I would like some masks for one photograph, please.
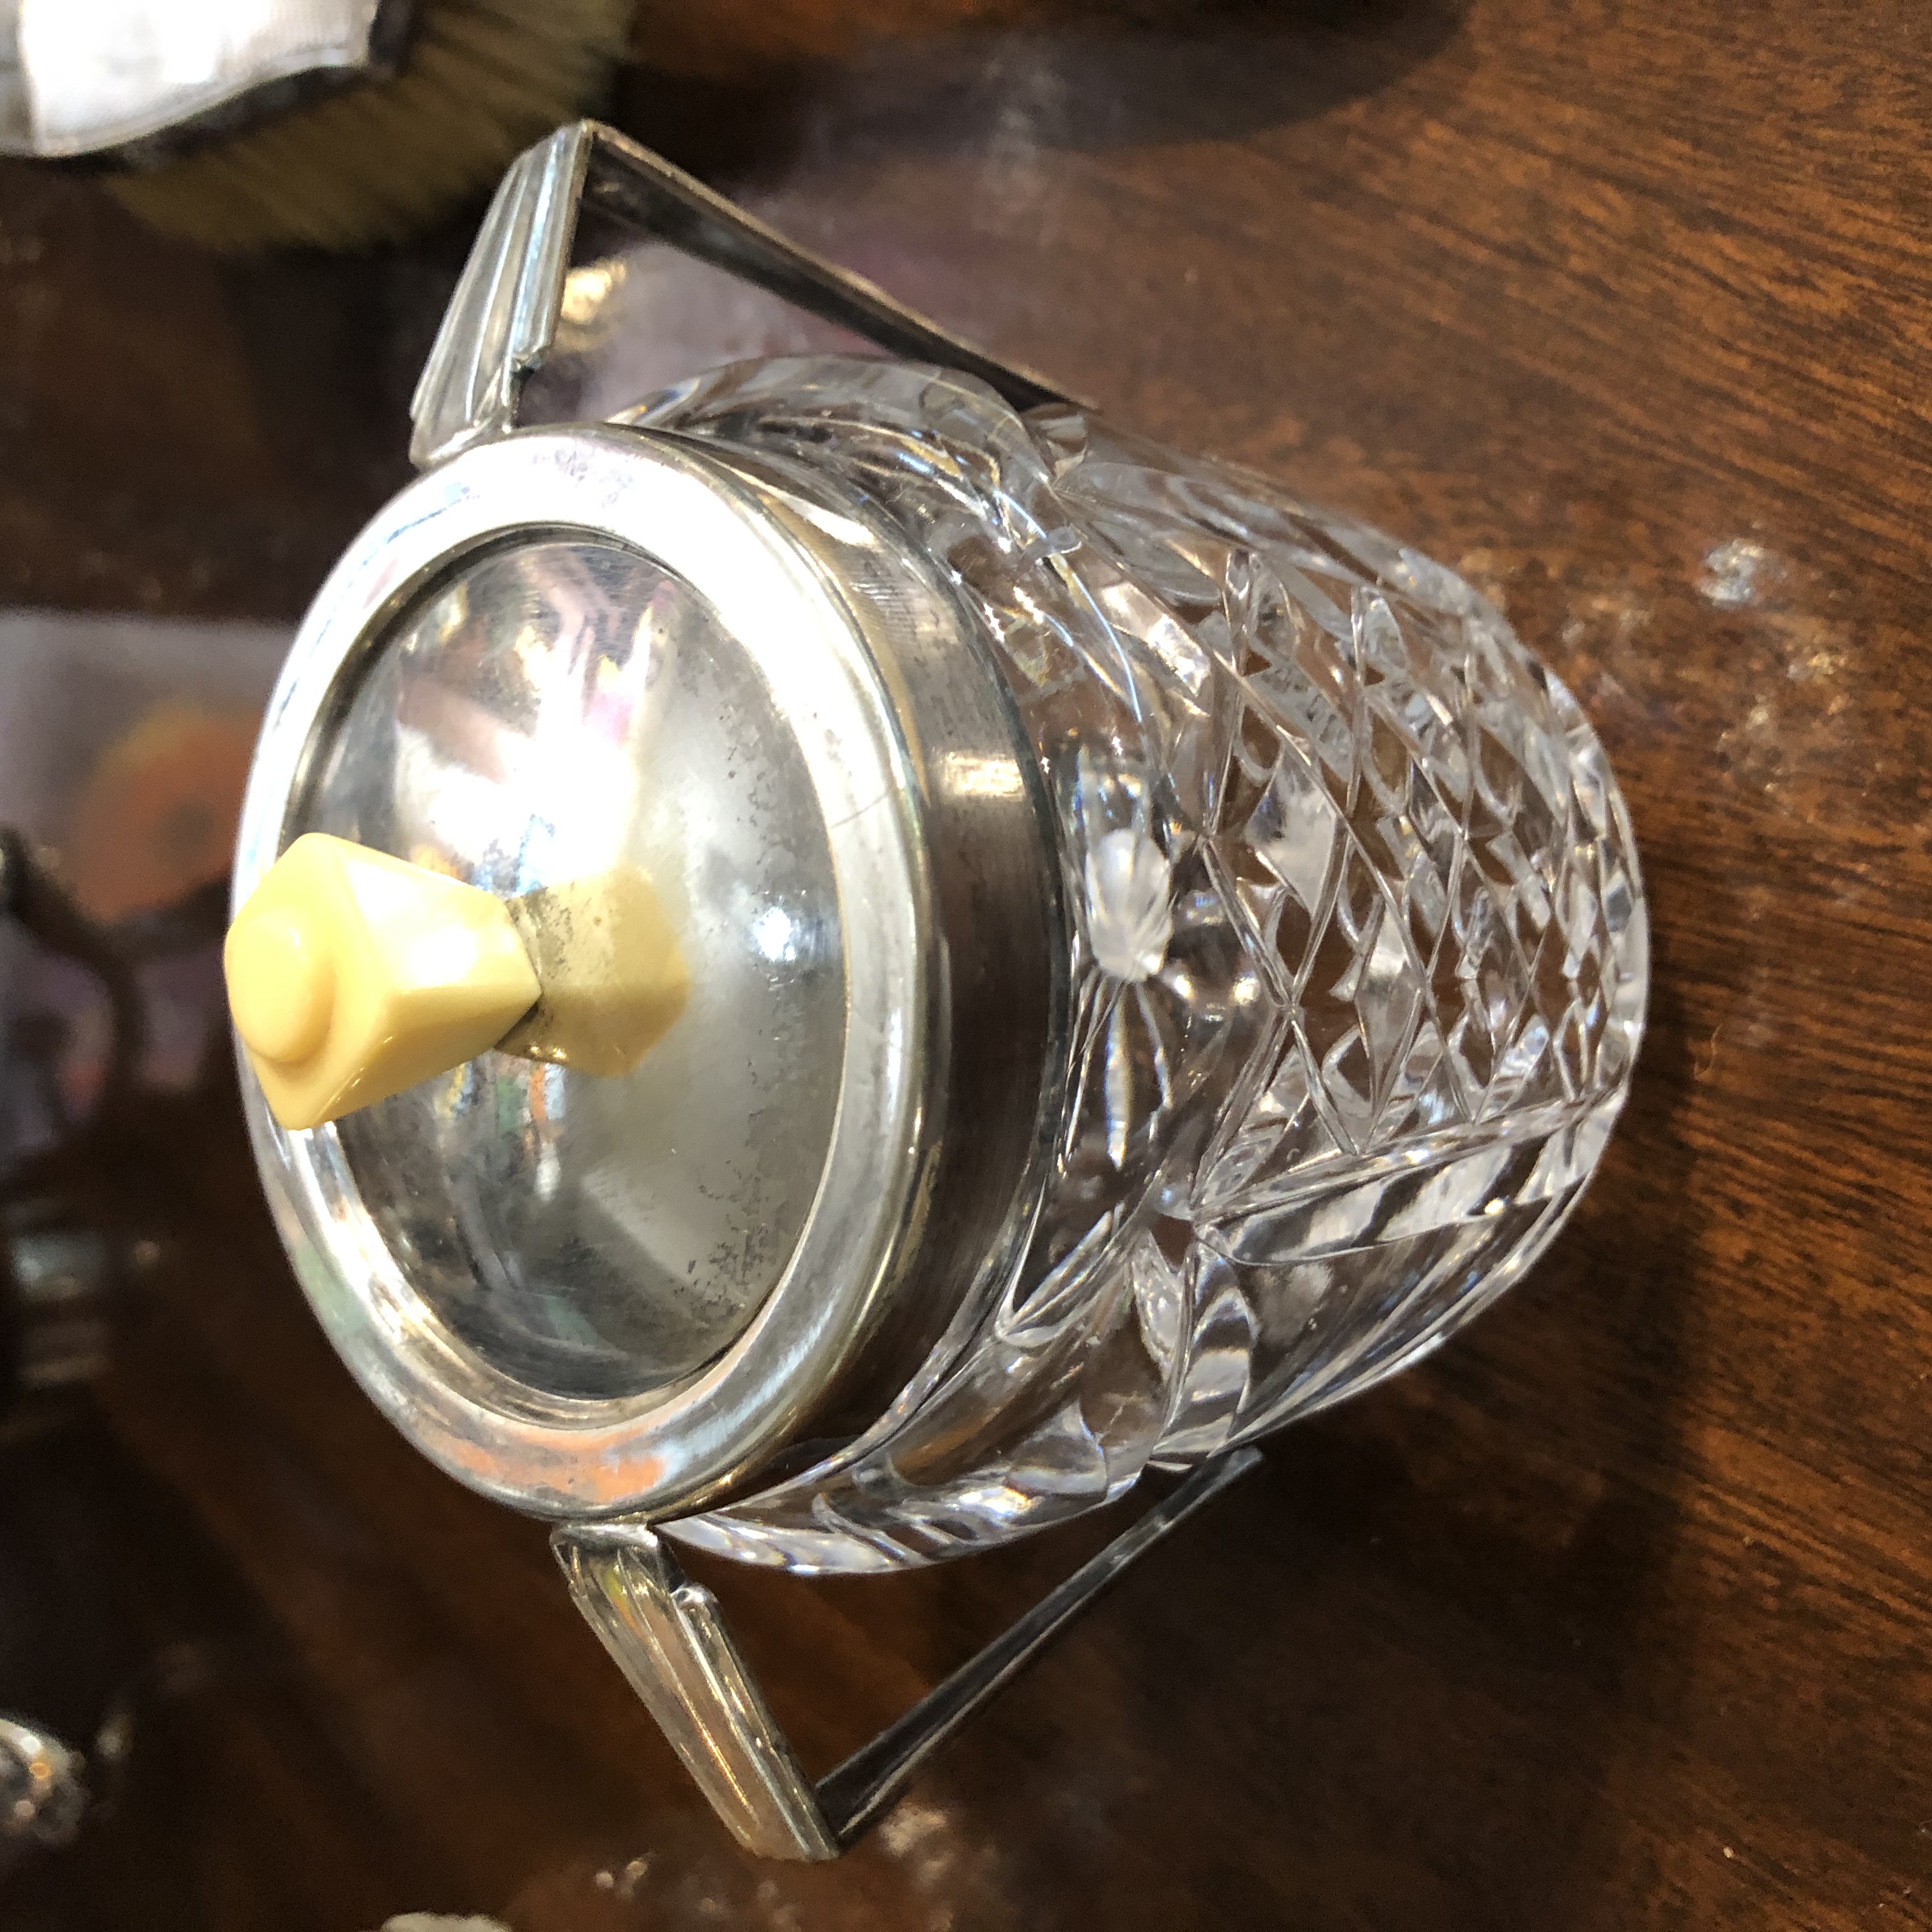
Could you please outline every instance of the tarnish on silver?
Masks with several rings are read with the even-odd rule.
[[[900,356],[976,375],[1018,409],[1066,398],[1042,377],[1000,362],[903,305],[875,286],[797,245],[669,163],[602,123],[586,121],[563,128],[520,157],[503,179],[479,232],[412,399],[412,460],[423,468],[515,427],[522,388],[551,350],[580,211],[586,203]]]
[[[704,458],[612,430],[523,436],[485,447],[404,490],[350,548],[300,631],[266,720],[242,820],[233,887],[238,907],[302,824],[309,764],[325,741],[332,701],[400,607],[452,561],[528,526],[596,530],[658,559],[706,598],[808,730],[801,737],[833,845],[841,895],[863,928],[847,937],[853,981],[844,1078],[874,1098],[863,1133],[848,1130],[829,1154],[824,1200],[779,1284],[734,1348],[680,1388],[625,1400],[587,1401],[543,1396],[460,1344],[374,1226],[334,1126],[292,1134],[273,1122],[252,1079],[243,1083],[261,1165],[299,1276],[335,1344],[376,1401],[431,1458],[471,1485],[542,1514],[666,1508],[687,1503],[769,1454],[842,1366],[868,1311],[889,1289],[913,1194],[922,1113],[929,896],[915,830],[896,805],[902,794],[889,708],[840,606],[822,592],[807,566]]]
[[[649,1529],[622,1525],[562,1525],[551,1542],[577,1604],[721,1817],[747,1850],[764,1857],[818,1862],[836,1856],[881,1816],[933,1754],[1010,1683],[1134,1564],[1262,1460],[1258,1450],[1244,1448],[1204,1465],[899,1719],[813,1786],[730,1636],[712,1593],[687,1580],[672,1553]]]
[[[0,0],[0,152],[52,159],[114,155],[131,160],[148,159],[187,134],[226,131],[362,75],[380,73],[406,34],[412,10],[407,0]]]

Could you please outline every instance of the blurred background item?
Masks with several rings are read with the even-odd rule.
[[[64,899],[79,928],[60,946],[19,914],[0,922],[0,1175],[67,1138],[94,1112],[109,1075],[116,1028],[104,958],[83,958],[89,932],[128,976],[139,1006],[140,1046],[128,1078],[148,1088],[178,1093],[192,1085],[209,1048],[220,1005],[217,949],[236,814],[256,724],[288,640],[278,626],[29,612],[0,614],[0,820]]]
[[[122,1812],[137,1734],[199,1672],[179,1669],[178,1630],[155,1624],[144,1607],[120,1472],[104,1474],[100,1420],[84,1396],[110,1370],[117,1342],[139,1326],[146,1288],[170,1250],[170,1209],[136,1126],[140,1108],[188,1093],[226,1038],[215,1026],[229,854],[254,733],[286,639],[273,627],[26,612],[0,614],[0,1878],[38,1886],[42,1866],[71,1904],[68,1866],[86,1863],[100,1830]],[[127,1828],[166,1834],[180,1774],[177,1738]],[[44,1922],[10,1884],[8,1926]]]
[[[0,152],[104,165],[115,196],[155,228],[224,250],[293,242],[343,248],[390,238],[423,227],[494,180],[517,152],[599,96],[624,48],[632,0],[0,0]]]
[[[1156,27],[1227,14],[1232,0],[0,0],[0,152],[98,169],[110,193],[156,230],[226,254],[292,244],[350,250],[422,232],[490,187],[515,154],[558,124],[594,106],[614,105],[620,121],[675,154],[704,137],[691,124],[716,118],[724,96],[784,89],[788,78],[904,46],[1082,24]],[[1323,19],[1349,13],[1349,0],[1298,0],[1295,13]]]

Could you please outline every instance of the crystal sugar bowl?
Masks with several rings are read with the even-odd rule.
[[[1552,1240],[1589,1178],[1629,1087],[1648,983],[1645,909],[1628,816],[1598,741],[1570,696],[1460,578],[1360,523],[1298,503],[1264,480],[1139,440],[812,259],[610,131],[585,123],[524,157],[493,206],[416,398],[418,479],[357,538],[304,622],[266,722],[242,824],[228,963],[257,1158],[298,1278],[337,1348],[400,1430],[460,1480],[548,1520],[572,1594],[729,1823],[757,1851],[829,1856],[879,1810],[914,1762],[1137,1552],[1251,1458],[1254,1439],[1414,1361],[1512,1283]],[[918,1712],[814,1788],[770,1717],[708,1594],[683,1580],[666,1538],[795,1571],[884,1570],[985,1548],[1120,1497],[1150,1466],[1198,1473]],[[889,352],[743,362],[713,370],[601,422],[518,428],[520,386],[550,351],[580,212],[631,223],[846,325]]]

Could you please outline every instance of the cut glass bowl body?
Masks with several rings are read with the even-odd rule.
[[[1017,414],[972,380],[892,362],[823,357],[736,364],[695,379],[619,419],[806,466],[936,566],[992,647],[1045,776],[1071,951],[1066,1060],[1049,1071],[1060,1103],[1024,1264],[961,1310],[926,1370],[874,1429],[801,1475],[670,1528],[686,1540],[740,1558],[812,1571],[886,1569],[993,1544],[1116,1498],[1148,1466],[1190,1464],[1365,1388],[1430,1350],[1514,1282],[1550,1242],[1587,1183],[1627,1093],[1642,1026],[1648,975],[1646,911],[1628,814],[1599,741],[1570,695],[1462,578],[1360,523],[1297,502],[1263,479],[1124,435],[1070,406]]]

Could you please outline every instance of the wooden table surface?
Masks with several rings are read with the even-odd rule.
[[[1608,744],[1632,808],[1656,935],[1651,1030],[1600,1179],[1532,1279],[1450,1348],[1398,1382],[1289,1432],[1264,1471],[1163,1549],[926,1774],[862,1849],[824,1868],[758,1866],[738,1855],[577,1618],[539,1529],[460,1491],[418,1460],[355,1391],[314,1328],[275,1246],[217,1075],[121,1177],[158,1192],[177,1232],[97,1417],[44,1480],[68,1484],[107,1528],[100,1561],[178,1690],[153,1806],[45,1879],[30,1923],[362,1932],[406,1910],[489,1912],[515,1929],[1872,1927],[1932,1924],[1932,606],[1924,556],[1932,400],[1932,14],[1844,0],[1336,0],[942,10],[962,17],[940,38],[809,31],[830,10],[814,0],[770,15],[798,44],[784,61],[757,59],[756,11],[718,3],[717,36],[668,35],[660,58],[686,70],[632,75],[620,116],[790,229],[1010,356],[1051,370],[1134,427],[1240,458],[1457,566],[1499,603],[1576,694]],[[407,394],[475,214],[415,248],[349,260],[224,265],[146,236],[82,182],[17,170],[0,176],[0,600],[8,604],[292,620],[340,545],[403,476]],[[908,1577],[818,1584],[706,1568],[814,1768],[899,1710],[1097,1544],[1083,1526],[1003,1555]],[[867,33],[906,26],[886,0],[862,10]]]

